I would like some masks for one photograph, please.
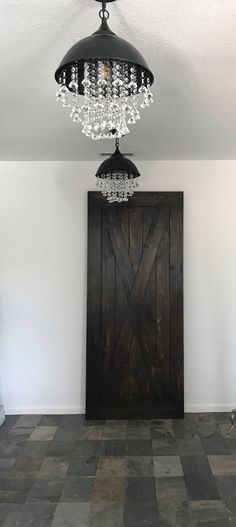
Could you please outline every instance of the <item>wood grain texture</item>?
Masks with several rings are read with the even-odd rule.
[[[127,418],[182,417],[183,412],[183,193],[137,193],[128,203],[117,206],[111,205],[98,193],[89,193],[88,289],[87,348],[87,393],[86,408],[87,418],[93,419],[104,418]]]

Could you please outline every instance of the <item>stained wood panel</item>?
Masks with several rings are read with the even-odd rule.
[[[111,418],[133,418],[181,417],[183,413],[183,193],[137,193],[129,202],[118,206],[111,205],[98,193],[89,193],[88,264],[87,354],[87,380],[86,413],[88,419]]]

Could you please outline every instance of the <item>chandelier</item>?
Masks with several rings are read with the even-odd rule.
[[[118,202],[119,203],[128,201],[128,198],[132,196],[139,185],[137,180],[140,176],[139,171],[133,162],[126,158],[119,150],[119,140],[116,138],[116,149],[112,156],[101,164],[96,173],[97,181],[97,187],[110,203]]]
[[[77,42],[68,52],[63,59],[55,74],[56,81],[60,85],[56,95],[63,108],[69,109],[70,116],[73,122],[81,124],[83,133],[94,140],[113,138],[120,138],[129,133],[129,125],[135,124],[141,117],[141,109],[148,108],[153,101],[153,95],[151,91],[151,86],[154,81],[154,77],[143,57],[134,46],[111,31],[108,24],[109,13],[106,8],[107,3],[115,0],[96,0],[102,2],[102,8],[99,13],[101,20],[100,28],[93,34]],[[81,94],[84,98],[81,104]]]

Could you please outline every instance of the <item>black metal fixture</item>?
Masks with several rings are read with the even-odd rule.
[[[133,195],[138,186],[138,179],[140,176],[140,172],[133,162],[125,157],[120,151],[119,146],[119,139],[116,139],[116,150],[110,157],[101,164],[96,173],[97,181],[97,185],[102,194],[105,196],[110,203],[116,202],[120,203],[124,201],[128,201],[128,198]]]
[[[140,118],[140,108],[147,108],[153,101],[153,96],[150,88],[154,81],[154,76],[143,57],[134,46],[111,31],[108,25],[109,12],[106,5],[116,0],[96,0],[103,4],[99,14],[101,21],[100,28],[90,36],[83,39],[76,43],[66,54],[55,73],[55,77],[60,87],[56,97],[63,107],[69,107],[71,120],[82,123],[82,132],[93,139],[118,138],[129,133],[128,125],[136,123]],[[84,96],[84,103],[80,104],[80,95]]]

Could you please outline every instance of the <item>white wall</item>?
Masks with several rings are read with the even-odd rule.
[[[46,162],[18,163],[0,163],[0,286],[1,348],[0,377],[2,394],[7,413],[32,413],[81,412],[84,408],[85,396],[86,276],[87,190],[95,190],[94,173],[98,163],[68,163]],[[236,235],[236,161],[177,161],[171,162],[147,162],[139,164],[143,176],[140,190],[157,191],[185,191],[185,395],[186,409],[190,411],[228,410],[236,404]]]

